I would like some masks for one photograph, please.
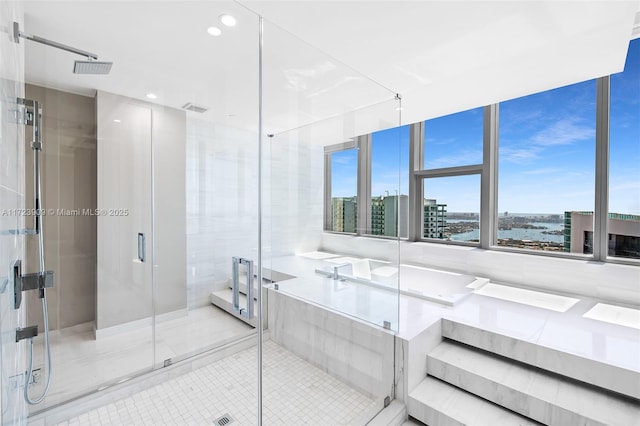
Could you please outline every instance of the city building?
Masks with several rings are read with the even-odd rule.
[[[357,201],[356,197],[336,197],[332,199],[332,226],[334,231],[351,233],[356,232],[357,226]]]
[[[396,196],[385,195],[387,196],[372,197],[371,222],[371,234],[375,235],[394,236],[406,237],[407,233],[407,220],[408,196],[404,195]]]
[[[448,229],[447,224],[447,204],[438,204],[436,199],[424,199],[424,208],[423,219],[424,223],[423,234],[425,238],[430,238],[441,239],[446,238],[446,233]]]
[[[640,259],[640,215],[609,213],[607,226],[608,230],[608,255],[623,258],[631,258]],[[593,212],[583,212],[572,211],[565,213],[564,247],[566,252],[589,254],[593,254],[593,230],[594,226],[593,221]]]

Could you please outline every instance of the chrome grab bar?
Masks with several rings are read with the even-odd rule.
[[[232,257],[232,289],[233,297],[232,302],[234,311],[246,318],[250,319],[254,317],[254,273],[254,261],[238,257]],[[246,265],[247,274],[246,291],[246,308],[240,308],[239,264]]]

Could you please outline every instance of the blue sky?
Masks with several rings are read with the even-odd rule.
[[[524,213],[562,213],[566,210],[594,210],[594,189],[596,82],[592,80],[504,102],[500,106],[499,161],[499,212]],[[640,214],[640,38],[631,42],[624,72],[611,76],[610,173],[610,212]],[[426,121],[425,127],[425,168],[436,168],[475,164],[482,162],[482,108]],[[372,195],[408,193],[408,125],[375,133],[372,144]],[[426,180],[425,196],[448,204],[448,211],[479,211],[479,176]],[[355,178],[356,150],[334,154],[332,184],[334,196],[355,195],[356,182]]]

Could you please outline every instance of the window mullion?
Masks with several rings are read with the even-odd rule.
[[[329,231],[333,229],[332,207],[331,168],[331,152],[325,152],[324,157],[324,229]]]
[[[357,137],[358,155],[358,164],[357,179],[358,183],[357,192],[357,222],[356,232],[360,235],[371,234],[371,141],[372,139],[371,134]]]
[[[423,180],[415,173],[423,168],[424,150],[424,122],[419,122],[410,125],[409,154],[409,216],[408,237],[409,241],[418,241],[422,239],[422,220],[423,204],[422,200],[423,194]]]
[[[497,204],[498,160],[498,126],[499,104],[495,104],[484,107],[483,161],[481,179],[480,238],[480,247],[486,249],[496,244],[497,232]]]
[[[596,112],[596,149],[595,198],[593,246],[593,254],[595,260],[606,261],[608,252],[608,233],[607,228],[608,222],[609,158],[609,125],[610,103],[609,99],[610,83],[610,78],[608,76],[597,79]]]

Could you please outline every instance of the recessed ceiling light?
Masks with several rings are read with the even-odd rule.
[[[152,99],[157,99],[157,95],[153,93],[147,93],[146,96],[147,98]]]
[[[122,122],[121,121],[120,119],[113,119],[113,122],[118,123]]]
[[[207,31],[211,36],[219,36],[223,33],[222,32],[218,27],[212,26],[208,28]]]
[[[235,26],[237,22],[235,18],[235,17],[232,16],[227,14],[222,14],[219,18],[222,23],[226,26],[231,27]]]

